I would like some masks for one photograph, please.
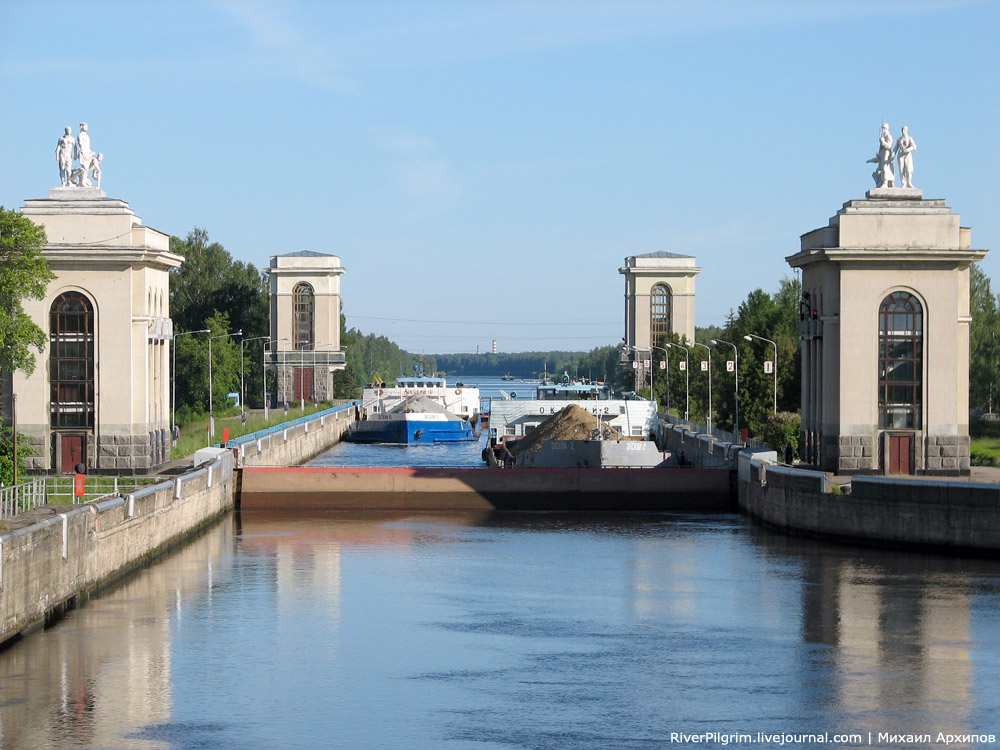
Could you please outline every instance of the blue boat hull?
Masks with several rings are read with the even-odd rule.
[[[378,420],[366,420],[357,423],[345,436],[346,440],[357,443],[386,443],[409,444],[442,443],[473,441],[478,439],[470,426],[462,421]]]

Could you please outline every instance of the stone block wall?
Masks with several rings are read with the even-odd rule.
[[[938,473],[969,474],[971,467],[971,439],[967,434],[956,436],[929,436],[925,443],[925,471]]]
[[[837,468],[837,473],[853,473],[857,471],[874,471],[878,469],[878,453],[875,438],[871,435],[841,435],[838,440],[837,449],[838,453]]]

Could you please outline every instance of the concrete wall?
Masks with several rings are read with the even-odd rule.
[[[740,477],[738,483],[738,501],[740,509],[759,521],[787,532],[812,534],[831,538],[933,548],[957,552],[1000,553],[1000,485],[876,477],[854,477],[849,494],[833,494],[833,486],[827,474],[770,464],[744,452],[740,454]]]
[[[216,460],[200,469],[168,481],[141,489],[128,496],[79,506],[66,506],[64,511],[38,523],[0,536],[0,643],[40,623],[49,616],[72,604],[76,598],[111,582],[123,575],[142,566],[148,559],[178,543],[233,506],[233,461],[229,451],[219,450]]]
[[[339,442],[354,420],[354,403],[340,409],[255,439],[230,441],[229,446],[233,449],[238,467],[287,466],[298,465],[323,452]]]
[[[657,446],[673,455],[668,465],[684,464],[702,468],[723,468],[736,469],[739,447],[722,441],[712,436],[683,429],[682,427],[664,422],[658,422],[655,429]],[[683,452],[683,461],[680,460]]]
[[[372,509],[572,511],[731,512],[730,471],[705,469],[587,469],[565,468],[450,469],[440,468],[338,468],[316,467],[270,468],[245,468],[241,473],[241,509]]]

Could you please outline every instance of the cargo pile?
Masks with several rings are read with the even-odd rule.
[[[514,443],[511,450],[514,455],[526,451],[536,451],[544,443],[551,440],[587,440],[592,438],[595,429],[599,428],[603,431],[607,426],[602,424],[597,417],[575,404],[570,404],[551,416],[528,435]],[[620,440],[621,436],[616,428],[610,427],[611,433],[607,440]]]

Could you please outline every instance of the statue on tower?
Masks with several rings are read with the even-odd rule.
[[[893,165],[893,142],[888,123],[883,123],[880,134],[878,152],[874,158],[869,159],[867,163],[876,163],[876,168],[872,175],[877,188],[893,187],[894,180]]]
[[[72,136],[70,126],[65,127],[64,135],[59,138],[55,152],[59,169],[61,187],[68,187],[71,183],[74,151],[76,147],[76,139]]]
[[[914,169],[913,166],[913,158],[912,154],[916,149],[915,141],[909,136],[907,127],[903,126],[901,130],[901,136],[896,142],[893,152],[896,158],[902,187],[914,188],[912,178]]]
[[[100,162],[103,158],[103,154],[95,154],[91,148],[87,122],[80,123],[80,131],[77,137],[73,137],[70,126],[65,127],[64,135],[59,138],[56,149],[56,154],[60,177],[60,183],[62,187],[91,187],[95,184],[91,179],[91,174],[96,183],[96,187],[100,188],[101,178]],[[74,159],[78,162],[78,166],[74,168],[73,163]]]

